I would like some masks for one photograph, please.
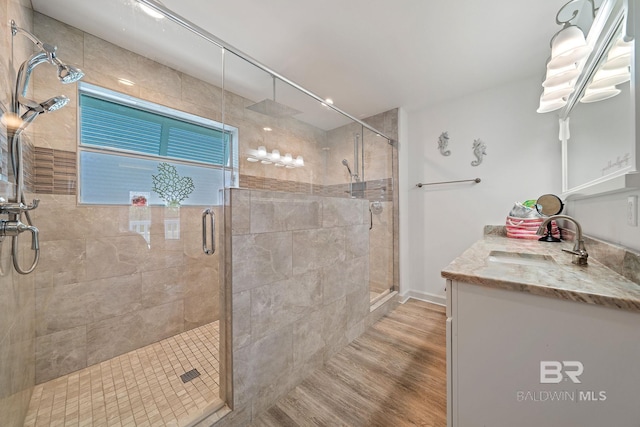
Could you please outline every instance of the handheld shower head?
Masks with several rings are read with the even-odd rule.
[[[42,113],[52,112],[61,108],[68,104],[69,98],[63,95],[57,96],[49,99],[40,104],[40,106],[42,109]]]
[[[352,172],[349,166],[347,159],[343,159],[342,162],[342,164],[346,167],[348,171],[350,176],[353,176]]]
[[[32,100],[22,97],[20,99],[20,104],[27,108],[27,112],[23,114],[23,118],[28,115],[34,112],[38,114],[51,112],[59,109],[65,106],[69,102],[69,98],[63,95],[59,95],[51,98],[41,103],[38,103]]]

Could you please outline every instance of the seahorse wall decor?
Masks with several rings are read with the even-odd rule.
[[[447,150],[449,141],[448,131],[443,131],[445,132],[442,132],[438,139],[438,148],[440,152],[443,156],[448,156],[451,154],[451,150]]]
[[[486,155],[486,146],[484,142],[483,142],[479,139],[475,139],[473,143],[473,152],[477,160],[472,161],[471,164],[473,166],[477,166],[481,164],[484,156]]]

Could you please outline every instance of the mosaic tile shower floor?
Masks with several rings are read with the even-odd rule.
[[[55,426],[114,426],[131,427],[154,426],[187,426],[202,415],[205,411],[222,403],[219,398],[219,322],[216,321],[64,376],[35,386],[24,427]],[[179,376],[195,368],[199,371],[199,376],[186,383]]]

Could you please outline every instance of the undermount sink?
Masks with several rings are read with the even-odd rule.
[[[488,258],[488,261],[494,263],[510,264],[532,266],[548,266],[555,263],[553,256],[536,254],[500,251],[491,251]]]

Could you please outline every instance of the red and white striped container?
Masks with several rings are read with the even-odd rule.
[[[539,227],[543,222],[545,218],[520,218],[509,216],[506,217],[506,225],[507,237],[524,239],[537,240],[542,236],[536,234]],[[552,235],[557,238],[560,238],[560,233],[555,221],[552,221]]]

